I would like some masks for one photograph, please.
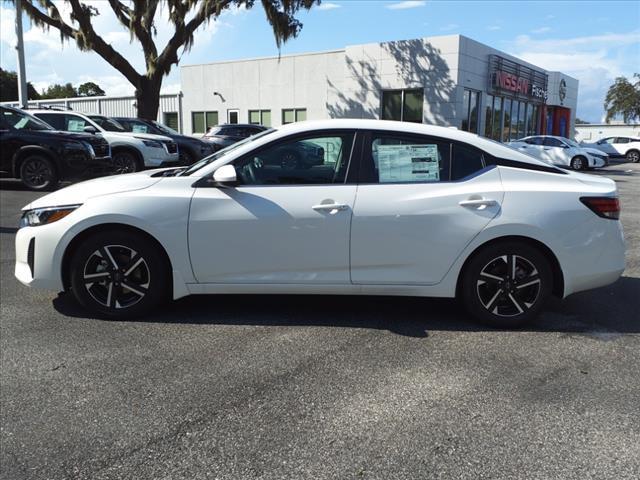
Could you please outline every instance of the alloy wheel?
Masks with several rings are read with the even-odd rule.
[[[627,153],[627,161],[634,163],[638,163],[640,160],[640,152],[634,151],[632,151]]]
[[[297,157],[294,153],[290,152],[288,152],[283,155],[282,159],[281,164],[282,169],[287,170],[292,170],[296,168],[297,164]]]
[[[96,302],[105,307],[116,309],[128,308],[136,304],[144,298],[148,293],[151,277],[149,267],[143,257],[136,251],[128,247],[120,245],[106,245],[95,250],[89,257],[85,263],[83,271],[83,279],[86,290]]]
[[[483,267],[476,282],[476,289],[478,297],[483,307],[492,314],[502,317],[513,317],[527,312],[536,302],[540,294],[542,284],[540,276],[538,271],[532,262],[520,255],[510,254],[494,258]]]
[[[137,171],[137,166],[135,158],[131,154],[127,153],[118,153],[113,156],[114,169],[116,174],[121,174],[132,173]]]
[[[40,188],[52,182],[54,176],[50,165],[45,160],[38,158],[31,159],[26,162],[23,167],[23,173],[22,177],[23,181],[28,187],[35,188]]]

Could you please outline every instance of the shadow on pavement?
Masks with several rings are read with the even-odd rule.
[[[494,329],[476,323],[454,299],[443,299],[406,297],[358,296],[268,295],[194,295],[168,304],[163,311],[135,321],[157,323],[224,325],[338,327],[386,330],[400,335],[414,337],[427,337],[429,331],[485,331]],[[562,301],[553,299],[540,317],[521,331],[548,331],[582,333],[598,332],[629,333],[640,333],[639,300],[640,278],[622,277],[619,281],[608,287],[574,295]],[[53,302],[54,309],[66,316],[86,318],[88,313],[78,305],[71,294],[61,293]]]

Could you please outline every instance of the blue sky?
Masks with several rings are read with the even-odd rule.
[[[560,70],[580,79],[578,117],[590,121],[602,120],[604,95],[615,77],[640,72],[640,1],[577,1],[499,2],[473,1],[465,2],[443,1],[347,1],[331,0],[298,16],[304,25],[300,35],[283,46],[283,54],[342,48],[346,45],[459,33],[524,59],[549,70]],[[51,83],[96,81],[110,94],[129,94],[134,89],[116,71],[95,54],[79,52],[73,44],[62,45],[55,31],[44,32],[24,21],[27,56],[27,73],[30,80],[40,89]],[[277,55],[278,51],[260,4],[253,9],[229,12],[199,32],[193,49],[182,57],[182,65],[243,58]],[[129,44],[129,34],[120,28],[105,0],[93,0],[101,13],[96,23],[98,31],[131,61],[140,70],[143,64],[140,48]],[[2,68],[15,70],[15,62],[12,5],[3,1],[0,12],[0,57]],[[165,79],[164,91],[179,90],[179,67]],[[165,23],[160,21],[158,27],[161,44],[170,33]]]

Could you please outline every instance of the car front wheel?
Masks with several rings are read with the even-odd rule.
[[[20,177],[24,185],[29,189],[39,191],[51,189],[57,185],[58,180],[55,168],[52,162],[43,156],[39,155],[31,155],[23,161],[20,167]]]
[[[157,247],[142,235],[126,232],[109,231],[93,235],[84,240],[77,249],[70,263],[70,275],[73,294],[80,304],[91,311],[112,318],[132,318],[141,316],[146,314],[166,300],[169,289],[170,270],[164,257]]]
[[[525,243],[505,242],[488,246],[475,254],[464,271],[461,286],[461,296],[468,311],[479,320],[495,327],[512,328],[522,326],[536,317],[543,307],[552,291],[553,276],[549,261],[539,250]]]
[[[588,166],[588,163],[585,157],[579,156],[575,156],[571,161],[571,168],[578,171],[582,170],[586,170]]]
[[[141,164],[133,153],[128,151],[118,151],[113,154],[113,159],[114,169],[116,174],[121,174],[132,173],[143,169]]]

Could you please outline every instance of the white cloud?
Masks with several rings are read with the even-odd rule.
[[[487,30],[492,31],[496,31],[501,30],[501,26],[497,25],[491,25],[487,27]]]
[[[71,82],[74,86],[87,81],[92,81],[100,85],[108,95],[128,95],[133,93],[134,87],[116,70],[94,52],[81,52],[73,42],[67,41],[61,42],[59,32],[55,29],[44,30],[30,23],[25,13],[23,17],[26,65],[28,79],[39,91],[54,83],[64,83]],[[94,29],[140,72],[144,72],[144,59],[140,45],[137,41],[132,42],[128,30],[120,24],[107,3],[101,0],[82,0],[98,9],[99,15],[93,18]],[[5,3],[0,1],[0,58],[3,69],[16,70],[15,39],[14,24],[16,11],[12,8],[4,8]],[[246,13],[246,7],[234,7],[224,11],[218,21],[207,23],[196,31],[192,50],[182,55],[182,63],[187,62],[191,53],[197,54],[211,49],[211,41],[228,18]],[[168,17],[168,9],[162,2],[156,18],[157,34],[154,38],[159,49],[163,48],[174,32]],[[163,91],[179,91],[179,67],[174,66],[169,76],[165,77]],[[71,9],[67,2],[60,0],[53,0],[58,8],[63,19],[69,21]]]
[[[392,3],[385,6],[385,8],[392,10],[401,10],[422,7],[426,5],[426,0],[406,0]]]
[[[547,26],[542,26],[544,27],[541,27],[534,29],[531,30],[531,33],[538,34],[545,33],[551,31],[551,28]]]
[[[342,7],[342,5],[336,3],[326,2],[322,2],[317,8],[316,6],[316,10],[324,10],[322,11],[337,9]]]
[[[607,89],[618,76],[632,76],[640,58],[640,52],[637,47],[640,42],[640,31],[617,33],[604,33],[600,35],[583,36],[570,38],[547,38],[539,40],[523,35],[516,37],[510,52],[517,57],[551,71],[560,71],[579,79],[578,109],[577,114],[580,118],[592,121],[599,121],[603,113],[603,104]]]

